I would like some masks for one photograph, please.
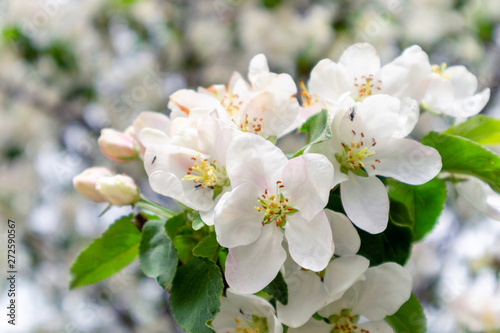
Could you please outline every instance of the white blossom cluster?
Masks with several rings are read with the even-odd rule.
[[[124,133],[105,128],[99,140],[100,148],[107,157],[118,162],[142,158],[152,190],[172,198],[188,208],[197,211],[205,224],[214,227],[219,245],[228,249],[224,275],[229,287],[220,312],[211,324],[217,332],[282,332],[282,323],[289,327],[289,332],[394,332],[383,318],[395,313],[410,297],[412,285],[410,273],[394,262],[371,267],[368,259],[356,254],[360,247],[360,238],[353,224],[371,234],[383,233],[388,224],[389,200],[385,185],[377,176],[390,177],[407,184],[420,185],[432,180],[441,170],[441,157],[437,151],[408,137],[418,121],[421,110],[457,117],[468,117],[478,113],[489,100],[489,88],[479,92],[477,79],[462,66],[431,65],[427,55],[419,46],[409,47],[391,62],[383,65],[373,45],[363,43],[353,45],[344,51],[338,62],[325,58],[313,68],[307,86],[301,82],[299,89],[290,75],[270,72],[265,55],[259,54],[251,59],[247,79],[235,72],[228,83],[177,91],[170,96],[170,116],[149,112],[142,113]],[[331,137],[304,150],[290,158],[275,143],[279,138],[296,131],[311,117],[323,110],[327,111]],[[135,185],[124,187],[122,201],[114,191],[114,201],[107,200],[101,188],[105,182],[91,174],[75,179],[75,188],[92,199],[92,193],[115,205],[133,204],[139,199]],[[287,283],[289,299],[287,306],[278,302],[276,308],[255,294],[271,283],[280,271]],[[341,201],[347,216],[326,208],[331,190],[340,186]],[[329,321],[321,321],[311,317],[316,313]]]

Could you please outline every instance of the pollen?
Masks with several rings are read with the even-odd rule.
[[[361,132],[358,134],[356,131],[352,130],[352,139],[348,142],[341,142],[343,152],[334,155],[341,166],[341,171],[346,173],[350,170],[359,175],[366,176],[365,165],[366,158],[375,155],[374,148],[376,144],[376,139],[371,137],[371,146],[365,146],[363,139],[365,138],[365,133]],[[375,163],[376,163],[381,163],[379,159],[375,159],[375,162],[368,165],[373,169],[376,169]]]
[[[304,107],[307,107],[316,104],[318,101],[318,96],[316,95],[312,96],[308,91],[303,81],[300,81],[300,94],[302,99],[302,103]]]
[[[202,159],[200,153],[198,153],[190,159],[194,162],[192,166],[187,168],[186,175],[181,179],[184,181],[193,181],[195,189],[203,189],[207,187],[213,189],[216,187],[221,187],[226,186],[229,180],[226,174],[225,168],[216,165],[216,159],[211,162],[207,159]]]
[[[279,179],[276,183],[275,194],[269,194],[270,190],[266,189],[263,195],[257,199],[259,206],[253,206],[259,212],[263,212],[264,214],[263,219],[261,223],[264,226],[268,224],[273,223],[278,227],[284,227],[286,223],[286,219],[288,215],[295,213],[297,210],[286,204],[291,200],[287,197],[285,197],[281,191],[285,186]]]
[[[381,85],[382,81],[374,78],[373,73],[368,76],[361,76],[358,80],[358,76],[354,78],[354,87],[357,94],[357,99],[361,100],[368,96],[372,95],[374,90],[378,90],[378,91],[382,90]]]

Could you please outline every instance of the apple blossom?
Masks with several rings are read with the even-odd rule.
[[[351,46],[343,52],[338,64],[329,59],[321,60],[313,69],[308,83],[309,93],[305,89],[308,100],[308,105],[320,104],[329,109],[346,92],[350,92],[350,96],[356,100],[361,100],[369,96],[377,94],[386,94],[400,98],[411,98],[419,101],[423,95],[431,70],[427,54],[418,46],[412,46],[404,50],[402,54],[391,62],[381,67],[380,59],[376,50],[370,43],[359,43]]]
[[[411,275],[402,267],[395,263],[389,262],[377,266],[368,268],[364,274],[364,279],[360,279],[350,288],[344,294],[341,298],[318,311],[319,315],[328,319],[332,324],[327,324],[312,318],[303,326],[296,328],[290,328],[288,332],[293,333],[301,333],[316,332],[320,333],[339,332],[363,333],[376,332],[391,333],[395,331],[384,321],[385,317],[393,314],[410,298],[412,283]],[[367,319],[361,322],[360,318]]]
[[[123,133],[110,128],[106,128],[101,130],[101,134],[98,140],[99,146],[104,155],[110,159],[117,162],[124,162],[132,160],[136,158],[138,154],[134,147],[134,140],[131,136],[126,133]]]
[[[318,154],[307,154],[288,160],[281,150],[268,141],[258,136],[243,133],[234,139],[228,148],[226,169],[233,189],[221,198],[215,209],[215,227],[218,242],[229,249],[226,265],[226,279],[230,287],[241,293],[253,293],[260,290],[273,280],[286,258],[286,253],[281,244],[285,236],[291,257],[302,267],[319,272],[325,268],[333,254],[333,245],[331,229],[323,209],[327,203],[333,180],[333,167],[326,157]]]
[[[279,333],[283,332],[283,327],[274,314],[274,308],[266,301],[258,296],[250,295],[244,295],[238,294],[230,288],[226,290],[226,297],[221,297],[221,310],[212,322],[212,326],[217,333],[241,332],[242,333]]]
[[[431,111],[455,117],[470,117],[480,112],[487,103],[490,97],[490,90],[487,88],[476,94],[478,86],[478,79],[463,66],[455,66],[447,67],[445,63],[440,66],[436,65],[432,66],[433,72],[424,97],[421,104],[427,109]]]
[[[248,75],[251,85],[246,82],[239,73],[234,73],[229,82],[228,86],[222,85],[213,85],[207,88],[199,88],[198,92],[191,90],[179,90],[171,96],[169,106],[172,110],[173,115],[189,115],[192,110],[198,108],[215,109],[220,119],[244,132],[249,132],[257,134],[265,138],[279,137],[287,133],[297,117],[299,109],[298,101],[294,96],[297,91],[294,81],[289,74],[276,74],[269,71],[266,57],[262,54],[257,54],[250,62]]]
[[[163,142],[168,142],[169,138],[170,130],[170,126],[171,122],[168,116],[158,112],[144,111],[139,114],[134,120],[131,126],[127,128],[126,133],[131,136],[134,140],[135,145],[138,147],[140,156],[143,157],[145,152],[146,146],[149,141],[147,140],[149,137],[144,138],[140,136],[141,131],[146,128],[148,128],[150,132],[150,136],[154,136],[155,138],[160,137],[165,141]]]
[[[389,200],[384,184],[376,176],[392,177],[399,181],[413,185],[423,184],[434,178],[441,169],[441,159],[439,153],[433,148],[423,145],[416,141],[404,138],[414,126],[414,114],[419,111],[415,102],[411,108],[397,98],[386,95],[368,96],[363,101],[355,103],[348,98],[335,110],[331,125],[332,133],[331,139],[313,146],[309,151],[324,153],[335,167],[334,184],[340,184],[342,203],[348,217],[360,228],[371,233],[379,233],[385,230],[388,222]]]
[[[226,156],[226,150],[235,132],[227,127],[216,118],[206,114],[199,117],[177,118],[172,122],[172,130],[173,136],[168,140],[160,136],[155,136],[155,132],[144,128],[140,135],[141,139],[147,137],[147,147],[144,157],[144,166],[149,178],[150,184],[153,190],[160,194],[171,197],[185,205],[200,212],[200,216],[206,224],[213,225],[213,210],[221,194],[229,190],[230,182],[225,170]]]
[[[105,202],[108,200],[96,189],[97,181],[104,177],[110,177],[114,174],[108,169],[103,167],[93,167],[85,170],[81,173],[73,178],[73,186],[78,192],[91,200],[95,202]]]
[[[359,250],[360,239],[351,222],[342,214],[329,210],[325,210],[332,229],[336,255],[342,255],[341,257],[333,259],[321,275],[315,272],[302,270],[298,265],[289,263],[285,265],[285,278],[288,288],[288,305],[277,303],[278,318],[281,322],[290,327],[299,327],[305,324],[313,314],[326,305],[341,298],[345,291],[361,278],[369,265],[369,261],[363,257],[354,254]]]
[[[109,203],[117,206],[132,205],[137,202],[140,198],[140,194],[139,189],[135,183],[133,179],[127,176],[118,174],[113,176],[107,177],[103,177],[98,180],[96,185],[96,189]]]

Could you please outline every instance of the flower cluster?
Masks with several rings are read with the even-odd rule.
[[[105,155],[117,163],[137,159],[143,163],[151,188],[157,193],[174,199],[183,206],[194,230],[202,229],[215,234],[216,245],[222,249],[215,260],[220,266],[229,287],[221,301],[220,311],[210,324],[217,332],[282,332],[285,324],[293,332],[392,332],[393,328],[383,319],[394,314],[411,297],[411,277],[401,265],[393,262],[374,263],[358,253],[362,244],[358,231],[372,236],[384,232],[388,226],[391,207],[387,187],[389,181],[420,186],[434,179],[442,169],[441,157],[437,150],[408,137],[418,122],[421,110],[459,118],[468,117],[479,112],[489,99],[489,89],[476,93],[478,80],[462,66],[431,65],[427,55],[419,46],[412,46],[391,62],[382,66],[376,50],[370,44],[355,44],[345,51],[338,62],[327,59],[321,61],[313,68],[308,84],[301,83],[299,91],[291,75],[270,72],[265,55],[259,54],[250,61],[247,80],[237,72],[233,74],[227,85],[219,84],[195,90],[179,90],[170,96],[170,116],[149,112],[142,113],[124,133],[109,129],[103,129],[98,144]],[[116,205],[137,203],[139,194],[128,202],[115,201],[107,194],[122,191],[123,183],[108,181],[110,171],[92,169],[75,178],[75,189],[95,201],[106,201]],[[307,132],[309,143],[293,155],[280,150],[278,140],[288,134],[294,137],[298,131]],[[267,302],[273,294],[267,287],[279,280],[287,285],[287,301]],[[332,211],[333,193],[338,193],[341,211]],[[163,211],[157,204],[142,205],[159,214]],[[183,265],[189,260],[180,258]],[[163,215],[171,218],[171,211]],[[148,201],[141,197],[140,204]]]

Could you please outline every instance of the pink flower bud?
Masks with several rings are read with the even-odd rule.
[[[132,205],[140,199],[140,194],[139,189],[132,178],[124,175],[116,175],[109,177],[104,177],[99,179],[96,186],[97,191],[110,203],[117,206]]]
[[[103,129],[99,138],[98,143],[101,150],[105,156],[114,161],[121,162],[125,162],[137,158],[137,152],[134,147],[134,139],[129,135],[125,133],[120,132],[113,129]]]
[[[83,171],[82,173],[78,175],[73,178],[73,186],[78,192],[91,200],[95,202],[103,202],[107,201],[96,189],[97,182],[100,178],[112,176],[112,172],[106,168],[102,167],[93,167]]]

